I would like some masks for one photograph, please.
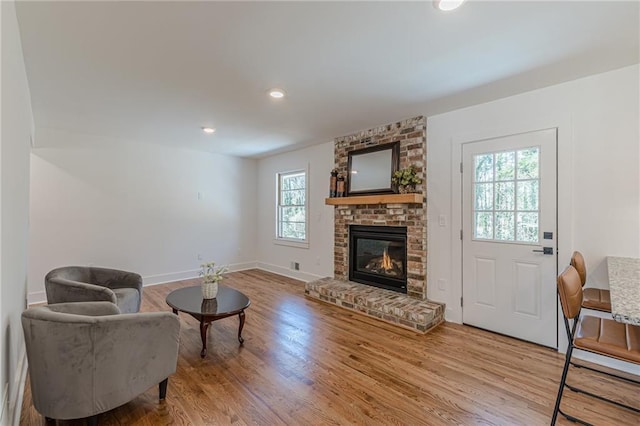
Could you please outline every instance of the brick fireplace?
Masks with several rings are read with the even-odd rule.
[[[374,204],[336,204],[334,215],[334,277],[307,283],[305,293],[309,296],[372,316],[405,327],[424,332],[443,321],[444,305],[427,301],[426,263],[427,259],[426,208],[426,119],[421,116],[359,132],[335,139],[335,168],[346,177],[349,152],[370,147],[399,142],[399,169],[414,165],[423,182],[416,188],[422,196],[408,202],[378,202]],[[349,281],[350,231],[351,226],[378,227],[402,227],[406,229],[406,249],[405,268],[406,288],[399,292]]]

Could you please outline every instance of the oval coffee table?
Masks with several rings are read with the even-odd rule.
[[[216,298],[212,299],[203,299],[202,295],[201,286],[196,286],[181,288],[173,291],[166,297],[166,303],[173,309],[173,313],[177,315],[179,311],[189,314],[200,322],[200,329],[202,344],[202,350],[200,354],[203,359],[207,353],[207,331],[211,322],[237,314],[239,317],[239,322],[238,340],[242,346],[244,340],[241,335],[245,320],[245,315],[244,310],[249,307],[250,301],[248,297],[242,293],[236,290],[219,284],[219,290]]]

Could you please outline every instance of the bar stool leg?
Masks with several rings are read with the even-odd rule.
[[[573,344],[570,342],[567,350],[565,363],[559,388],[553,415],[551,422],[551,426],[554,426],[556,422],[564,389],[570,363],[572,353],[573,349]]]

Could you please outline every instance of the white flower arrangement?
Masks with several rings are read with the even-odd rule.
[[[199,275],[202,279],[204,283],[218,283],[223,280],[224,276],[223,276],[228,270],[228,266],[216,267],[214,262],[208,262],[200,265],[201,269]]]

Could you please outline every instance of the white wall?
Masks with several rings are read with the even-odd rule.
[[[82,136],[83,144],[76,143],[62,149],[40,148],[32,151],[29,293],[30,301],[45,300],[43,278],[49,270],[62,265],[96,265],[135,271],[143,276],[145,284],[163,282],[195,276],[201,262],[211,260],[239,269],[255,266],[256,255],[255,240],[257,217],[256,188],[256,161],[143,143],[113,143],[109,148],[92,143],[91,137]],[[69,140],[78,140],[80,135],[69,135]]]
[[[434,285],[429,285],[429,298],[447,303],[447,320],[460,322],[461,312],[458,302],[461,294],[460,241],[458,237],[460,226],[460,180],[458,170],[462,142],[551,127],[558,127],[558,259],[561,269],[568,264],[572,250],[580,250],[587,260],[589,283],[607,287],[605,258],[609,255],[640,257],[640,196],[639,69],[636,65],[484,104],[430,117],[427,124],[429,198],[428,207],[429,238],[428,279],[431,284],[442,278],[448,284],[442,292]],[[437,220],[440,215],[446,216],[448,226],[440,227]]]
[[[446,320],[460,322],[462,318],[459,302],[461,295],[461,246],[458,233],[461,228],[461,202],[459,164],[463,142],[552,127],[558,127],[558,266],[560,271],[567,265],[574,250],[580,250],[586,257],[588,269],[588,285],[607,288],[606,255],[640,257],[640,116],[639,95],[640,67],[636,65],[484,104],[430,117],[427,124],[428,162],[428,247],[428,295],[431,299],[447,303]],[[638,374],[638,366],[579,352],[577,356],[599,363]],[[558,315],[558,348],[562,353],[568,346],[560,309]],[[442,292],[434,283],[443,278],[447,284]],[[447,226],[439,227],[437,218],[445,215]]]
[[[258,169],[258,201],[260,208],[258,219],[258,260],[261,268],[307,281],[326,276],[333,276],[334,207],[324,205],[324,199],[328,197],[330,172],[334,166],[334,142],[329,142],[298,150],[269,157],[259,160]],[[302,248],[279,245],[274,243],[276,226],[276,173],[305,168],[308,167],[309,202],[309,248]],[[300,262],[300,272],[290,270],[291,261]]]
[[[0,192],[0,311],[1,319],[0,352],[0,386],[3,406],[1,424],[17,424],[22,398],[22,386],[26,370],[24,342],[20,316],[26,305],[29,190],[29,151],[33,120],[31,110],[29,89],[24,64],[14,2],[2,1],[1,6],[1,60],[2,64],[1,87]],[[3,405],[7,397],[8,405]]]

